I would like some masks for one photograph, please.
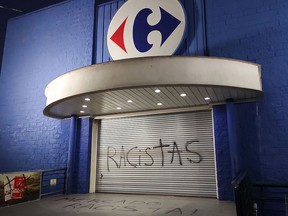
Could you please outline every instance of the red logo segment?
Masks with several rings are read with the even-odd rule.
[[[124,31],[126,23],[128,16],[122,23],[119,27],[111,37],[110,39],[116,44],[124,51],[127,53],[127,52],[124,41]]]

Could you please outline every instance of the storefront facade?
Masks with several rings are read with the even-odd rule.
[[[244,170],[248,170],[255,180],[277,180],[285,178],[285,126],[285,52],[280,48],[285,45],[284,36],[288,34],[283,27],[287,22],[281,8],[288,3],[281,1],[273,4],[266,0],[252,6],[250,1],[240,2],[238,6],[226,1],[181,1],[187,17],[187,27],[185,39],[175,54],[179,57],[157,57],[155,62],[148,57],[143,60],[125,60],[125,65],[111,59],[107,44],[107,34],[111,18],[125,2],[121,0],[98,5],[91,0],[80,1],[74,0],[12,20],[8,27],[1,77],[1,112],[9,114],[1,120],[1,157],[4,162],[0,167],[0,172],[57,168],[69,166],[70,192],[95,192],[151,193],[233,199],[231,180]],[[128,77],[133,81],[138,80],[129,74],[136,65],[140,71],[145,67],[145,60],[153,69],[148,71],[163,73],[155,83],[144,76],[141,84],[129,84]],[[188,76],[181,80],[181,76],[194,68],[205,71],[215,69],[215,73],[202,79],[202,83],[195,78],[192,83]],[[97,71],[108,71],[95,86],[81,76],[89,70],[93,77]],[[71,85],[73,75],[83,82],[78,89],[77,82],[70,86],[63,83],[66,77]],[[117,70],[124,72],[127,79],[112,81]],[[179,71],[173,78],[173,71],[168,71],[169,63],[173,60]],[[118,109],[119,98],[132,100]],[[252,83],[254,73],[258,75],[259,84],[257,88]],[[240,71],[250,71],[244,78],[233,73]],[[264,25],[262,21],[271,12],[272,18]],[[222,71],[227,79],[220,78],[216,71]],[[66,120],[53,119],[42,116],[43,108],[45,115]],[[194,64],[189,64],[181,69],[187,59]],[[153,95],[158,88],[163,95]],[[197,61],[207,61],[208,63],[198,65]],[[17,154],[17,160],[11,160],[11,156]],[[232,65],[223,67],[223,61]],[[109,78],[113,83],[104,85]],[[161,65],[167,65],[165,69],[159,70]],[[244,60],[249,62],[234,61],[230,59]],[[191,56],[207,56],[195,59]],[[209,61],[216,61],[209,67]],[[209,93],[210,100],[204,100]],[[262,65],[262,78],[259,72]],[[94,108],[89,111],[91,102]],[[46,87],[47,102],[44,95]],[[218,57],[211,60],[208,56]],[[174,86],[172,78],[177,80]],[[187,98],[179,96],[185,93]],[[130,109],[128,103],[135,108]],[[272,13],[278,14],[277,19]],[[139,97],[142,102],[137,104]]]

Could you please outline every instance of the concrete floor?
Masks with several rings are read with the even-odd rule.
[[[152,216],[176,216],[180,215],[185,216],[236,216],[235,204],[232,202],[225,202],[212,199],[185,197],[163,196],[141,195],[111,194],[93,194],[61,196],[52,197],[41,200],[3,208],[0,208],[0,216],[7,216],[23,215],[36,216],[72,216],[74,215],[89,216],[95,215],[100,216]]]

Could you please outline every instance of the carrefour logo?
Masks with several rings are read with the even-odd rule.
[[[176,52],[184,37],[186,25],[186,18],[184,10],[181,4],[178,0],[128,0],[116,13],[111,22],[108,31],[107,40],[108,50],[113,60],[139,57],[152,56],[171,55]]]

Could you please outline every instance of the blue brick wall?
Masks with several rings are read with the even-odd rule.
[[[217,175],[218,191],[218,195],[220,200],[233,200],[233,191],[231,185],[232,180],[231,165],[230,152],[228,132],[227,123],[227,114],[226,105],[219,106],[213,106],[213,114],[214,128],[215,150],[216,161],[217,161],[216,165]]]
[[[257,129],[258,128],[257,109],[258,108],[256,103],[233,103],[232,101],[224,105],[213,106],[214,133],[215,141],[216,164],[217,170],[218,191],[220,200],[233,200],[234,198],[231,182],[236,176],[244,171],[248,171],[250,177],[255,181],[260,180],[259,157],[258,151],[259,147],[259,135]]]
[[[74,184],[73,192],[78,193],[85,193],[89,192],[90,175],[90,171],[91,149],[91,145],[92,125],[93,121],[89,118],[80,118],[77,122],[77,127],[78,129],[77,134],[75,165],[74,179],[73,186]]]
[[[253,165],[258,172],[254,177],[261,180],[288,181],[288,147],[287,143],[288,137],[287,128],[287,123],[288,117],[286,108],[288,107],[287,89],[288,77],[288,64],[287,60],[288,54],[288,23],[287,14],[288,2],[285,0],[256,0],[252,1],[248,0],[237,1],[219,0],[206,0],[207,37],[209,52],[211,56],[215,56],[233,58],[255,62],[262,65],[262,79],[264,92],[263,97],[258,100],[254,110],[250,110],[248,106],[243,108],[240,114],[244,117],[246,115],[254,116],[255,122],[255,130],[257,133],[245,131],[243,127],[240,132],[245,134],[245,139],[251,143],[255,142],[255,146],[251,147],[257,159]]]
[[[239,104],[235,104],[237,115],[238,137],[238,144],[240,149],[239,153],[239,157],[241,157],[242,161],[242,170],[247,170],[251,178],[255,181],[260,180],[260,170],[259,163],[260,165],[259,156],[259,135],[258,130],[259,126],[258,111],[258,103],[241,103]]]
[[[29,14],[9,21],[4,51],[4,55],[1,75],[0,80],[0,111],[1,115],[0,126],[0,172],[4,172],[49,169],[67,167],[67,149],[69,138],[69,134],[70,120],[56,120],[43,116],[42,111],[45,106],[46,99],[44,93],[46,85],[55,78],[64,73],[77,68],[92,64],[92,59],[94,12],[94,0],[74,0],[68,2]]]

